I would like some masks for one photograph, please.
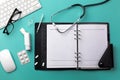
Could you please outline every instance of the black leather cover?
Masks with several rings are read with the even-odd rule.
[[[75,69],[79,70],[77,68],[47,68],[46,64],[47,66],[47,24],[52,24],[50,23],[42,23],[41,25],[38,33],[36,33],[37,28],[39,23],[35,23],[35,65],[36,63],[35,68],[35,70],[77,70]],[[114,67],[113,52],[113,46],[114,45],[110,44],[109,45],[104,54],[101,58],[99,62],[98,63],[98,67],[99,65],[100,69],[86,69],[89,70],[108,70]],[[108,42],[110,43],[109,34],[109,24],[108,27]],[[69,23],[58,23],[61,24],[71,24]],[[88,23],[79,23],[80,24],[88,24]],[[96,24],[103,24],[101,23],[95,23]],[[94,24],[93,23],[89,23],[90,24]],[[44,62],[44,67],[43,65]],[[80,71],[81,69],[79,68]],[[106,22],[105,24],[107,24]],[[37,55],[37,59],[36,57]]]

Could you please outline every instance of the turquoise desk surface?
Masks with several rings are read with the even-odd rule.
[[[40,17],[42,13],[45,15],[43,22],[50,22],[50,16],[57,11],[76,3],[87,4],[99,2],[104,0],[40,0],[42,7],[41,9],[28,16],[24,18],[19,20],[20,21],[15,22],[15,26],[14,31],[9,35],[11,36],[3,35],[2,32],[4,30],[0,30],[0,50],[7,49],[9,49],[15,61],[17,67],[16,71],[15,71],[11,73],[6,73],[3,69],[1,65],[0,66],[0,80],[110,80],[119,79],[120,71],[120,19],[120,8],[119,10],[120,4],[120,0],[112,0],[106,4],[94,7],[87,8],[85,17],[80,21],[83,22],[109,22],[110,24],[110,39],[114,46],[114,58],[115,66],[112,70],[104,71],[77,71],[73,70],[61,71],[35,71],[34,68],[34,23],[40,21]],[[24,39],[23,35],[19,31],[22,26],[26,31],[31,33],[31,38],[32,50],[28,52],[31,62],[25,65],[21,65],[17,56],[17,53],[20,51],[25,49],[24,46]],[[68,11],[69,12],[66,11],[57,15],[55,19],[56,21],[65,22],[73,22],[77,16],[81,13],[79,9],[79,8],[76,7]]]

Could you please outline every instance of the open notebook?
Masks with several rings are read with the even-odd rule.
[[[108,24],[104,23],[95,23],[81,24],[77,24],[68,31],[65,33],[60,34],[52,24],[43,23],[40,28],[40,30],[38,34],[36,34],[35,47],[35,68],[38,69],[104,69],[102,68],[106,69],[106,67],[100,68],[99,63],[109,45],[109,35]],[[57,26],[59,29],[59,30],[63,31],[70,27],[72,25],[69,23],[67,24],[57,24]],[[112,62],[112,56],[108,56],[109,58],[107,59],[111,59]],[[36,22],[36,28],[38,24]],[[100,64],[102,64],[101,62]]]

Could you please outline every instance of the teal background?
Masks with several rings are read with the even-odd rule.
[[[110,80],[119,79],[120,71],[120,28],[120,8],[119,10],[120,4],[120,0],[112,0],[109,2],[103,5],[94,7],[87,8],[85,17],[83,18],[81,22],[109,22],[110,24],[110,39],[114,46],[114,57],[115,67],[111,70],[107,71],[101,70],[103,71],[77,71],[73,70],[61,71],[35,71],[34,68],[34,24],[35,22],[39,22],[41,14],[43,13],[45,16],[43,22],[51,22],[50,20],[50,16],[57,11],[76,3],[87,4],[99,2],[104,1],[102,0],[40,0],[42,7],[41,9],[28,16],[24,17],[26,18],[21,19],[15,23],[15,27],[13,32],[9,36],[2,34],[2,30],[0,30],[0,50],[7,49],[9,49],[15,61],[17,67],[16,71],[15,71],[11,73],[6,73],[3,69],[1,65],[0,66],[0,80],[89,80]],[[25,49],[24,46],[24,39],[23,35],[19,31],[22,26],[26,31],[31,33],[31,38],[32,50],[28,52],[31,62],[25,65],[21,65],[17,56],[17,53],[20,51]],[[78,9],[80,8],[73,8],[72,10],[61,13],[57,16],[56,16],[55,20],[61,22],[73,22],[78,16],[80,11]],[[65,16],[61,18],[60,16]]]

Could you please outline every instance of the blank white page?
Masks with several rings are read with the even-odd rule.
[[[73,27],[72,29],[65,33],[62,33],[62,34],[57,31],[53,25],[49,24],[48,26],[47,24],[47,68],[75,68],[76,66],[75,58],[76,44],[76,40],[74,40],[74,29],[77,27]],[[65,30],[72,25],[69,24],[60,24],[56,26],[62,31],[66,31]]]
[[[108,35],[107,28],[107,24],[79,24],[79,28],[80,32],[78,32],[82,35],[78,36],[82,39],[79,40],[79,50],[81,54],[80,53],[81,59],[80,58],[81,62],[79,64],[80,67],[83,68],[87,69],[88,67],[88,69],[93,68],[93,69],[95,68],[99,68],[98,65],[98,63],[100,59],[104,53],[108,45]]]

